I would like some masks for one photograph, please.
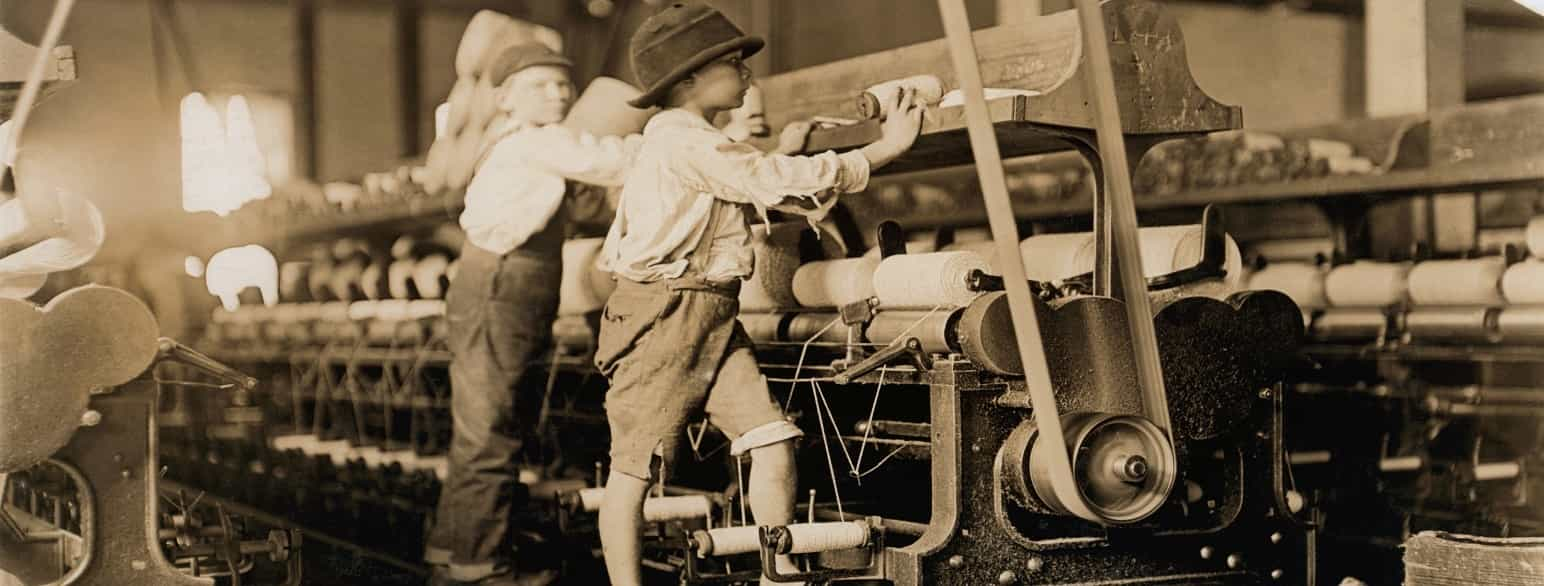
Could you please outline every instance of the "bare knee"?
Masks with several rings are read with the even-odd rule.
[[[619,472],[613,471],[608,477],[605,489],[605,496],[601,506],[602,512],[613,511],[620,512],[632,509],[641,509],[650,485],[649,481]]]

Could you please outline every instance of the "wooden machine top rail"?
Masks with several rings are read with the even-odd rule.
[[[991,99],[988,108],[1005,158],[1069,149],[1063,138],[1067,133],[1089,135],[1095,126],[1081,31],[1075,11],[1066,11],[1029,21],[973,31],[984,87],[1035,91],[1038,95]],[[1112,58],[1114,81],[1121,99],[1120,124],[1125,134],[1161,137],[1232,129],[1242,126],[1241,108],[1218,103],[1198,87],[1189,70],[1179,24],[1157,4],[1141,0],[1112,0],[1103,4],[1104,19],[1110,23],[1108,48]],[[960,87],[945,39],[940,39],[771,76],[761,80],[768,124],[774,129],[794,120],[826,115],[859,119],[854,98],[866,88],[883,81],[921,74],[939,75],[947,91]],[[964,110],[959,107],[933,109],[913,150],[884,169],[887,174],[970,162]],[[878,122],[866,121],[850,126],[811,132],[807,151],[855,149],[878,138]]]

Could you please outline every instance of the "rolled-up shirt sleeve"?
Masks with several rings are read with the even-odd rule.
[[[600,186],[620,186],[637,155],[642,139],[641,135],[599,137],[558,125],[549,125],[530,131],[529,137],[511,146],[532,166],[571,180]]]
[[[866,188],[870,172],[870,164],[860,151],[839,155],[830,151],[812,156],[796,156],[764,153],[751,145],[723,140],[695,140],[683,145],[684,155],[676,158],[714,187],[709,192],[726,200],[754,204],[759,208],[774,208],[808,214],[801,205],[787,205],[807,202],[817,204],[816,209],[829,206],[829,201],[835,194],[856,192]],[[789,202],[789,198],[803,199],[803,202]]]

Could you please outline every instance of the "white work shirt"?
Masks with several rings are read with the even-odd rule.
[[[862,152],[854,151],[838,155],[831,151],[812,156],[790,156],[765,153],[748,144],[738,143],[694,113],[676,108],[656,114],[645,127],[642,146],[622,189],[618,209],[598,262],[602,269],[639,283],[681,277],[688,267],[688,259],[704,237],[711,237],[702,273],[709,280],[721,282],[751,276],[755,262],[744,205],[713,205],[715,199],[735,204],[750,204],[764,217],[768,208],[800,214],[818,222],[836,202],[835,194],[861,191],[867,187],[871,166]],[[714,235],[706,235],[715,206],[720,214]]]
[[[558,125],[513,127],[494,145],[466,188],[464,209],[459,221],[471,243],[494,254],[504,254],[520,246],[552,221],[565,196],[565,180],[609,187],[620,186],[642,139],[636,134],[623,139],[615,137],[599,137]]]

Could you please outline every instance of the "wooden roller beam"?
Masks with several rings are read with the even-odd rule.
[[[1217,102],[1198,87],[1188,68],[1183,37],[1177,22],[1156,3],[1143,0],[1113,0],[1103,3],[1104,20],[1110,23],[1108,44],[1120,106],[1121,128],[1129,134],[1164,134],[1220,130],[1242,126],[1242,109]],[[1093,99],[1083,79],[1087,74],[1076,11],[1068,10],[1041,18],[974,31],[972,37],[978,51],[983,82],[986,87],[1032,90],[1042,93],[1026,101],[1029,122],[1079,129],[1094,129]],[[867,87],[888,80],[923,74],[935,74],[943,80],[946,91],[960,88],[944,38],[767,77],[759,82],[767,107],[767,121],[774,130],[789,122],[819,115],[857,118],[856,97]]]

